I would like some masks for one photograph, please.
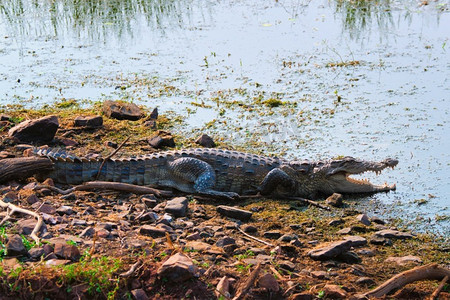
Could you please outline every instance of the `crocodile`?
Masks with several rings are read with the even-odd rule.
[[[49,148],[33,150],[35,154],[49,158],[53,163],[53,170],[45,175],[62,184],[80,184],[84,182],[95,180],[109,181],[163,188],[173,188],[182,192],[230,198],[234,198],[240,195],[259,194],[264,196],[283,197],[297,197],[316,198],[321,195],[327,196],[336,193],[350,194],[355,193],[373,193],[394,190],[396,185],[375,185],[366,180],[360,180],[349,177],[353,174],[361,174],[368,171],[379,173],[386,168],[394,168],[399,162],[395,159],[389,158],[379,162],[366,161],[350,157],[335,159],[315,161],[304,160],[298,161],[290,161],[282,158],[262,156],[241,152],[211,148],[203,148],[166,151],[125,158],[111,159],[78,157],[59,150]]]

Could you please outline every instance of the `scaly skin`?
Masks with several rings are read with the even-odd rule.
[[[102,169],[98,180],[119,182],[158,187],[171,187],[187,193],[195,193],[215,196],[234,197],[238,195],[253,194],[259,192],[264,195],[279,196],[293,196],[314,198],[320,194],[329,195],[335,192],[340,193],[372,193],[391,190],[395,189],[395,185],[376,185],[364,180],[353,180],[349,175],[363,173],[367,171],[380,172],[387,167],[395,167],[399,161],[390,158],[380,162],[370,162],[347,157],[338,160],[316,161],[288,161],[283,159],[254,155],[246,153],[226,150],[201,148],[203,149],[189,149],[161,152],[132,158],[107,160]],[[54,170],[46,175],[56,182],[68,184],[80,184],[84,182],[95,180],[102,160],[79,158],[49,149],[40,150],[36,148],[35,153],[50,158],[54,163]]]

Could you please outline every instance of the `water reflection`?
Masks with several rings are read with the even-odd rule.
[[[189,26],[190,14],[192,10],[192,3],[188,1],[164,0],[66,0],[45,1],[31,0],[0,0],[0,17],[5,20],[0,24],[5,26],[8,34],[18,38],[25,37],[37,38],[41,37],[48,38],[56,37],[60,39],[65,37],[74,38],[80,38],[86,41],[106,41],[111,38],[121,39],[125,36],[134,37],[139,37],[141,25],[159,29],[162,33],[166,27],[172,28]]]

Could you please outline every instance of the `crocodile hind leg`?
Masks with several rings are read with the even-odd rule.
[[[279,168],[275,168],[268,173],[265,177],[260,187],[260,191],[261,195],[269,195],[274,194],[277,196],[282,196],[277,194],[279,194],[281,189],[283,196],[294,196],[295,192],[296,182],[289,175]]]
[[[196,193],[208,196],[221,197],[232,199],[236,198],[240,195],[232,192],[223,192],[214,190],[216,179],[215,172],[211,165],[201,160],[190,157],[183,157],[185,158],[180,158],[168,163],[169,170],[174,177],[182,180],[186,185],[186,182],[193,184],[193,188]],[[183,189],[176,186],[177,182],[173,187],[183,191]]]

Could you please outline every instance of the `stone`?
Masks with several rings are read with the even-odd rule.
[[[56,213],[56,209],[53,205],[47,204],[45,204],[45,203],[41,205],[41,203],[37,202],[31,206],[34,208],[37,208],[38,210],[38,212],[46,213],[47,214],[52,215]]]
[[[159,216],[155,212],[150,211],[138,216],[137,220],[140,222],[156,222]]]
[[[411,263],[416,264],[420,264],[423,262],[421,258],[416,256],[408,255],[409,256],[397,257],[389,257],[384,261],[387,262],[393,262],[399,265],[405,265]]]
[[[6,247],[7,255],[10,256],[20,256],[27,255],[28,253],[27,249],[25,247],[21,236],[17,234],[11,235],[13,236],[8,237],[8,242],[6,243]]]
[[[72,219],[71,224],[70,222],[71,226],[87,226],[87,221],[82,219]]]
[[[336,232],[338,234],[344,235],[346,234],[350,234],[352,230],[352,228],[351,227],[348,227],[344,228]]]
[[[316,297],[308,292],[300,292],[302,293],[297,293],[292,295],[289,299],[292,300],[312,300]]]
[[[164,147],[175,147],[175,144],[173,136],[169,133],[164,131],[158,130],[160,131],[157,131],[156,135],[150,138],[149,138],[148,142],[150,146],[156,149],[160,149]]]
[[[221,205],[217,207],[217,212],[220,214],[225,216],[243,221],[249,221],[252,216],[252,212],[237,208],[229,206],[228,206]]]
[[[155,226],[149,225],[142,225],[139,230],[139,234],[149,236],[154,238],[163,237],[166,235],[166,232],[170,232],[165,228],[164,228],[159,225]]]
[[[280,260],[282,261],[278,261],[278,265],[282,268],[289,271],[294,271],[296,264],[292,262],[287,260]]]
[[[26,198],[26,202],[31,205],[35,203],[40,201],[40,199],[34,194],[32,194],[27,197]]]
[[[207,148],[212,148],[216,147],[216,145],[212,138],[209,136],[205,134],[203,134],[195,140],[195,143]]]
[[[344,223],[345,222],[341,219],[333,219],[335,220],[331,220],[328,224],[328,226],[334,227],[340,225]]]
[[[37,223],[37,220],[33,218],[34,219],[23,219],[18,221],[16,227],[19,234],[28,235],[32,234],[31,233],[34,229]],[[47,227],[45,223],[41,226],[39,233],[43,233],[47,232]]]
[[[190,234],[186,236],[186,240],[191,241],[197,240],[201,239],[201,237],[199,233],[197,232]]]
[[[44,248],[40,247],[41,248],[31,248],[28,252],[31,258],[38,260],[39,259],[44,255],[45,255],[45,251]]]
[[[370,219],[371,221],[371,222],[381,225],[385,225],[386,223],[386,222],[379,218],[375,216]]]
[[[168,201],[165,207],[165,212],[169,213],[176,217],[182,217],[186,216],[187,209],[189,200],[185,197],[178,197]]]
[[[261,287],[266,289],[269,291],[274,292],[278,292],[280,289],[280,287],[276,279],[272,274],[268,273],[265,274],[259,278],[258,283],[259,287]]]
[[[235,239],[231,238],[232,237],[224,236],[226,237],[219,238],[215,244],[216,244],[216,246],[223,248],[228,245],[235,245],[236,247],[236,243]]]
[[[50,259],[46,261],[45,265],[50,266],[57,266],[70,264],[73,261],[66,259]]]
[[[24,121],[10,129],[8,133],[10,137],[13,137],[17,139],[21,142],[29,143],[38,142],[47,143],[52,141],[54,137],[59,126],[58,117],[51,115],[39,119],[31,120]]]
[[[256,227],[252,225],[244,225],[243,227],[242,225],[242,230],[247,233],[252,234],[256,233],[258,231],[257,227]]]
[[[13,191],[10,191],[6,193],[3,196],[3,202],[8,203],[14,202],[18,200],[18,198],[17,193]]]
[[[367,239],[363,238],[365,237],[357,236],[347,236],[343,238],[345,239],[343,240],[347,240],[351,241],[351,247],[359,247],[363,246],[367,244]]]
[[[272,239],[278,239],[282,236],[281,235],[280,231],[276,230],[271,230],[273,231],[267,231],[263,233],[263,235],[265,238]]]
[[[96,128],[103,126],[103,120],[102,116],[79,116],[74,119],[74,126],[77,127]]]
[[[340,241],[334,242],[324,247],[317,248],[312,250],[308,252],[308,254],[312,259],[317,260],[326,260],[331,259],[335,257],[340,254],[349,250],[352,242],[348,240],[342,240],[344,241]]]
[[[223,276],[225,277],[222,277],[216,287],[215,296],[216,294],[217,299],[219,299],[224,296],[228,299],[230,299],[232,298],[230,292],[230,281],[228,277],[227,276]]]
[[[320,279],[327,279],[329,278],[327,272],[323,271],[312,271],[311,274],[312,277]]]
[[[337,259],[348,264],[353,264],[360,263],[361,261],[360,257],[354,252],[352,251],[346,251],[336,256],[336,260]]]
[[[138,120],[144,116],[142,111],[136,104],[132,103],[128,103],[120,101],[114,101],[108,100],[103,102],[103,111],[105,115],[111,118],[122,120],[130,120],[134,121]]]
[[[401,239],[409,239],[413,237],[411,233],[396,231],[398,230],[389,229],[385,229],[387,230],[383,230],[375,232],[374,235],[386,238]]]
[[[92,227],[88,227],[86,228],[80,233],[79,237],[82,238],[88,238],[92,237],[95,233],[95,229]]]
[[[70,215],[74,213],[74,212],[71,206],[68,206],[64,205],[62,206],[57,209],[56,208],[56,213],[57,213],[62,216],[63,215]]]
[[[339,286],[338,285],[326,284],[323,288],[324,291],[327,298],[334,299],[344,299],[348,298],[348,296],[346,292]]]
[[[79,249],[75,245],[71,245],[63,242],[59,242],[54,244],[54,252],[57,257],[64,259],[68,259],[72,261],[77,261],[80,259],[81,255]]]
[[[359,214],[356,218],[358,222],[359,222],[367,226],[371,225],[371,222],[369,218],[366,214]]]
[[[282,242],[286,242],[288,243],[292,241],[293,240],[298,239],[298,236],[294,234],[285,234],[281,236],[278,240]]]
[[[325,201],[327,205],[330,205],[336,207],[342,207],[343,205],[343,198],[341,194],[337,193],[333,193],[332,195],[328,197]]]
[[[149,208],[153,208],[158,204],[158,200],[152,195],[148,195],[141,197],[141,201],[145,204],[145,206]]]
[[[392,241],[390,239],[380,236],[376,235],[372,235],[369,242],[374,245],[383,245],[390,246],[392,245]]]
[[[362,286],[372,286],[376,284],[376,282],[372,279],[369,277],[361,277],[356,280],[356,284]]]
[[[172,256],[166,261],[165,261],[157,271],[157,273],[160,278],[164,278],[172,282],[178,283],[183,282],[192,278],[196,275],[197,268],[191,259],[185,255],[181,253],[177,253]]]
[[[376,250],[368,249],[361,249],[357,251],[358,254],[370,257],[372,257],[376,255]]]
[[[138,300],[146,300],[150,299],[147,295],[143,289],[135,289],[130,291],[133,297],[133,299]]]

